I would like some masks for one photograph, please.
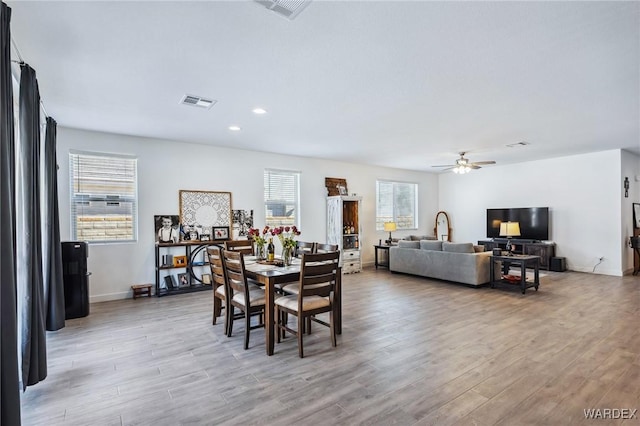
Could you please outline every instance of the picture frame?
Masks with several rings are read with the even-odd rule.
[[[178,243],[180,239],[180,224],[179,215],[154,215],[154,219],[155,239],[156,243],[167,244]],[[170,226],[168,223],[170,219]],[[171,228],[167,228],[168,225]]]
[[[190,286],[188,274],[185,272],[186,273],[181,273],[177,274],[177,278],[178,286],[181,288]]]
[[[209,191],[179,190],[180,222],[183,226],[198,230],[207,230],[217,227],[225,227],[232,228],[231,192]]]
[[[183,267],[187,265],[187,256],[185,255],[176,255],[178,256],[173,256],[173,266],[176,267]]]
[[[233,209],[232,212],[233,219],[232,224],[232,234],[234,239],[238,239],[240,237],[247,237],[249,229],[253,227],[253,214],[254,210],[245,210]]]
[[[229,229],[231,229],[227,226],[215,226],[217,227],[213,227],[213,234],[212,236],[214,241],[219,240],[228,240],[229,238]]]
[[[177,283],[174,276],[172,275],[166,275],[164,278],[164,280],[165,286],[167,290],[171,290],[175,288],[177,288]]]
[[[201,280],[204,285],[210,285],[212,284],[211,279],[211,274],[209,274],[205,273],[204,275],[203,273]]]
[[[337,187],[338,189],[339,195],[348,195],[347,187],[342,185],[338,185]]]
[[[204,233],[200,235],[200,241],[210,241],[210,234],[206,233]]]
[[[633,212],[634,228],[636,229],[640,229],[640,203],[633,203]]]

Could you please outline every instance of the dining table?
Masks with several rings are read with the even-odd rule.
[[[283,266],[282,262],[278,260],[274,262],[258,261],[255,256],[246,256],[245,254],[244,259],[246,276],[264,285],[265,295],[265,339],[266,353],[270,356],[274,354],[275,340],[275,326],[276,322],[275,313],[275,284],[289,283],[298,281],[300,277],[301,261],[299,258],[293,258],[290,266]],[[342,330],[341,285],[341,267],[338,268],[334,297],[335,311],[335,316],[334,320],[337,334],[341,334]]]

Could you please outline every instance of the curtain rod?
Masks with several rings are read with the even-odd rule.
[[[11,62],[15,63],[21,66],[26,65],[18,48],[12,36],[11,38],[11,42],[18,58],[18,60],[16,60],[12,59]],[[42,99],[40,99],[40,106],[45,116],[45,118],[49,118],[49,115],[48,115]]]

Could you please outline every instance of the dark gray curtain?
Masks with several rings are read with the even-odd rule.
[[[45,216],[47,237],[46,241],[47,259],[45,279],[46,311],[46,330],[51,331],[59,330],[65,326],[65,308],[61,250],[58,203],[57,164],[56,152],[57,136],[57,122],[49,116],[46,121],[45,152],[45,189],[46,211]]]
[[[18,369],[17,334],[16,263],[16,231],[15,188],[15,150],[13,101],[11,67],[11,42],[10,29],[11,9],[3,2],[0,11],[0,179],[0,222],[3,226],[3,230],[0,234],[0,424],[7,426],[20,425],[20,402]]]
[[[18,277],[21,286],[24,285],[24,303],[21,328],[22,346],[22,373],[23,389],[44,379],[47,374],[44,300],[43,296],[44,290],[42,262],[42,248],[40,186],[40,96],[35,71],[26,63],[22,68],[20,82],[19,112],[20,126],[20,161],[18,177],[19,179],[21,220],[19,229],[24,233],[20,237],[21,246],[18,252],[22,255]]]

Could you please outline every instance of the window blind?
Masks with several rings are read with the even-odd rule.
[[[70,169],[71,219],[73,239],[92,242],[120,242],[137,240],[137,158],[128,156],[105,154],[71,152],[69,158]]]
[[[398,229],[417,229],[418,226],[417,215],[418,198],[417,183],[412,183],[376,180],[376,230],[384,230],[384,222],[395,222]]]
[[[299,220],[299,188],[300,174],[299,172],[265,169],[264,176],[265,224],[270,227],[300,225]]]

